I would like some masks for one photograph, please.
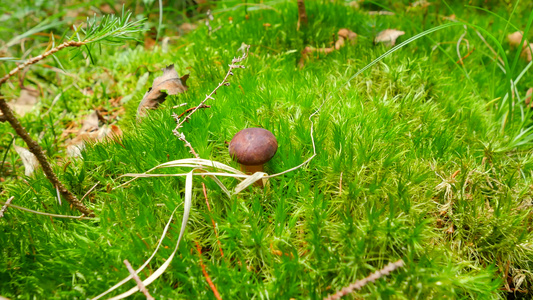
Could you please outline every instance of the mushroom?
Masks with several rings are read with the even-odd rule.
[[[233,137],[229,145],[229,153],[231,157],[241,165],[241,170],[246,173],[250,174],[263,171],[263,165],[271,159],[275,155],[278,146],[277,141],[273,134],[268,130],[261,128],[248,128],[240,131]]]

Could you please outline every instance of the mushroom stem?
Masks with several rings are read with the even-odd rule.
[[[245,165],[241,164],[241,171],[242,171],[245,173],[250,175],[255,173],[258,172],[264,172],[263,165]],[[253,186],[262,187],[264,186],[263,179],[256,181]]]

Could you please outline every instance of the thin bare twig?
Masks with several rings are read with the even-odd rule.
[[[11,204],[9,204],[9,207],[36,214],[41,215],[60,218],[80,219],[90,219],[90,218],[84,215],[79,216],[75,216],[63,215],[47,213],[33,210],[23,207]],[[0,202],[0,205],[4,205],[8,202]]]
[[[148,300],[155,300],[149,293],[142,281],[140,279],[135,271],[127,259],[123,261],[131,275],[136,282],[138,286],[140,291],[142,291]]]
[[[228,86],[231,84],[228,80],[229,76],[234,75],[232,71],[233,69],[242,68],[246,67],[242,65],[237,65],[248,57],[248,51],[250,46],[243,43],[240,49],[243,51],[243,55],[241,57],[233,58],[231,64],[229,64],[229,69],[224,78],[222,82],[220,82],[216,88],[208,95],[206,95],[206,98],[195,108],[182,120],[179,118],[176,120],[178,124],[177,125],[173,132],[176,134],[177,132],[183,125],[198,109],[203,107],[206,101],[210,100],[208,99],[214,100],[213,96],[220,87],[224,86]]]
[[[14,196],[13,196],[8,199],[0,210],[0,217],[1,219],[4,215],[4,213],[9,205],[10,205],[11,202],[14,198]]]
[[[80,47],[86,44],[86,42],[68,41],[38,56],[32,58],[23,63],[12,70],[10,72],[0,79],[0,86],[5,83],[8,79],[23,69],[30,65],[34,64],[47,57],[65,48],[70,47]]]
[[[96,187],[100,182],[99,180],[92,188],[88,190],[80,200],[80,202],[84,200],[84,198],[90,194]]]
[[[337,300],[346,295],[352,293],[355,289],[360,290],[364,286],[370,282],[373,282],[382,277],[387,275],[393,271],[399,268],[404,266],[404,260],[399,260],[389,264],[382,269],[377,271],[376,272],[361,280],[359,280],[342,289],[338,292],[336,294],[330,295],[323,300]]]
[[[305,4],[304,0],[297,0],[298,12],[298,17],[297,30],[301,29],[299,28],[302,27],[307,27],[308,23],[308,18],[306,13]]]
[[[192,111],[196,109],[198,107],[194,107],[190,108],[186,110],[177,117],[179,119],[184,115],[187,113]],[[202,105],[202,106],[198,108],[209,108],[212,106],[208,105]]]

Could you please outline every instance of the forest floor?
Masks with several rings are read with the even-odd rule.
[[[148,261],[138,277],[156,279],[145,288],[155,299],[321,299],[397,261],[404,265],[357,291],[347,299],[506,299],[533,298],[533,121],[526,93],[533,84],[527,50],[521,53],[507,35],[522,29],[532,41],[533,2],[476,1],[481,7],[435,1],[380,6],[372,2],[306,1],[307,22],[300,20],[296,1],[265,2],[216,1],[213,5],[181,7],[177,4],[165,4],[160,25],[158,1],[126,2],[132,21],[142,20],[145,31],[132,34],[135,39],[120,45],[95,45],[81,53],[66,48],[12,76],[0,91],[16,111],[24,127],[42,147],[60,180],[93,212],[95,218],[61,218],[82,215],[64,200],[59,203],[56,190],[38,166],[31,173],[20,154],[26,146],[7,122],[0,123],[0,207],[11,198],[0,219],[0,296],[16,299],[85,299],[99,296],[130,274],[123,261],[127,259],[135,270]],[[5,75],[19,63],[46,51],[69,36],[89,18],[120,11],[122,6],[112,7],[105,1],[95,0],[85,3],[47,1],[20,5],[3,3],[0,13],[0,77]],[[239,169],[228,153],[228,143],[239,130],[258,126],[273,132],[279,147],[273,159],[265,165],[265,174],[277,174],[262,187],[252,185],[239,192],[240,175],[234,169],[214,168],[215,162]],[[190,74],[179,93],[153,83],[171,63],[180,76]],[[138,107],[149,88],[170,94],[161,105],[138,116]],[[132,179],[124,174],[141,174],[167,161],[179,165],[155,170],[150,174],[177,175]],[[207,107],[198,109],[176,132],[176,118],[206,100]],[[243,58],[215,95],[205,98],[224,80],[233,58]],[[132,279],[104,297],[122,294],[137,285]],[[206,167],[188,159],[196,156],[209,161]],[[216,172],[223,188],[203,172]],[[132,298],[146,298],[140,292]]]

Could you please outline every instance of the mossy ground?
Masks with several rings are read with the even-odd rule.
[[[23,125],[42,144],[60,177],[79,198],[97,182],[98,186],[84,201],[98,216],[91,220],[67,220],[45,217],[9,208],[0,222],[0,295],[11,298],[87,298],[97,296],[129,274],[122,261],[126,258],[137,268],[150,256],[174,207],[183,205],[184,178],[141,178],[122,188],[112,189],[124,181],[122,174],[143,172],[163,162],[192,156],[172,132],[176,124],[171,115],[198,104],[222,79],[242,43],[252,45],[244,69],[235,70],[229,87],[221,87],[209,109],[199,110],[181,130],[201,157],[236,166],[227,154],[227,143],[238,130],[251,126],[270,129],[278,139],[279,151],[266,168],[268,173],[277,173],[300,164],[313,154],[309,116],[325,101],[315,120],[316,157],[305,167],[272,180],[265,189],[253,187],[229,199],[210,179],[195,178],[193,204],[185,236],[167,272],[147,288],[158,299],[215,299],[202,272],[196,242],[202,246],[202,260],[222,299],[320,299],[400,258],[406,262],[403,268],[357,292],[357,297],[384,299],[471,299],[531,297],[533,286],[533,158],[527,138],[521,146],[521,132],[531,126],[531,121],[509,121],[503,130],[497,108],[506,91],[504,73],[495,66],[493,54],[471,27],[459,49],[465,58],[463,66],[457,64],[456,45],[465,28],[448,28],[412,42],[351,81],[351,76],[388,49],[372,42],[379,31],[392,27],[406,31],[400,41],[445,22],[451,14],[482,27],[500,39],[511,60],[515,54],[502,38],[512,30],[506,20],[524,29],[533,4],[524,2],[517,5],[501,3],[484,4],[503,19],[459,3],[434,3],[427,8],[409,8],[401,3],[390,7],[397,15],[368,15],[379,6],[367,3],[357,10],[344,2],[306,1],[310,25],[297,31],[298,16],[296,2],[245,3],[217,1],[211,35],[202,21],[193,32],[179,36],[177,26],[189,14],[193,21],[205,15],[168,4],[161,36],[171,37],[167,52],[158,47],[146,49],[141,42],[118,47],[103,46],[93,65],[78,59],[70,61],[68,50],[57,55],[69,77],[44,66],[61,67],[52,58],[28,69],[24,84],[40,87],[42,97],[36,110],[22,118]],[[57,204],[55,190],[40,171],[25,178],[21,161],[10,145],[10,125],[0,122],[0,154],[7,153],[1,172],[0,201],[14,195],[14,204],[49,213],[76,215],[66,204]],[[89,146],[83,153],[83,160],[66,159],[64,130],[94,108],[105,109],[125,132],[121,143],[102,143]],[[136,107],[160,69],[173,62],[180,75],[190,73],[189,92],[171,97],[139,123],[135,119]],[[76,10],[89,15],[103,3],[93,1],[90,5],[65,6],[28,3],[14,10],[7,20],[17,25],[10,28],[4,23],[2,37],[7,42],[47,17],[53,22],[74,20],[55,14]],[[300,51],[307,45],[318,47],[329,46],[339,28],[348,28],[358,34],[357,42],[325,56],[314,57],[299,69]],[[180,207],[160,252],[140,276],[145,279],[170,256],[181,227]],[[47,37],[30,36],[25,47],[35,56],[46,47]],[[136,17],[149,16],[148,28],[157,25],[157,12],[136,10]],[[19,95],[15,78],[1,91],[10,98]],[[529,70],[516,89],[522,94],[533,82]],[[57,24],[43,31],[62,35],[66,24]],[[200,181],[206,184],[211,210],[206,205]],[[10,46],[11,56],[22,56],[19,46]],[[513,79],[527,65],[518,61]],[[149,76],[147,83],[135,89],[142,75]],[[234,186],[238,181],[225,178],[225,185]],[[15,64],[3,63],[3,74]],[[132,94],[124,105],[119,100]],[[135,286],[133,281],[119,291]],[[217,238],[211,220],[217,224]],[[172,108],[186,102],[186,107]]]

